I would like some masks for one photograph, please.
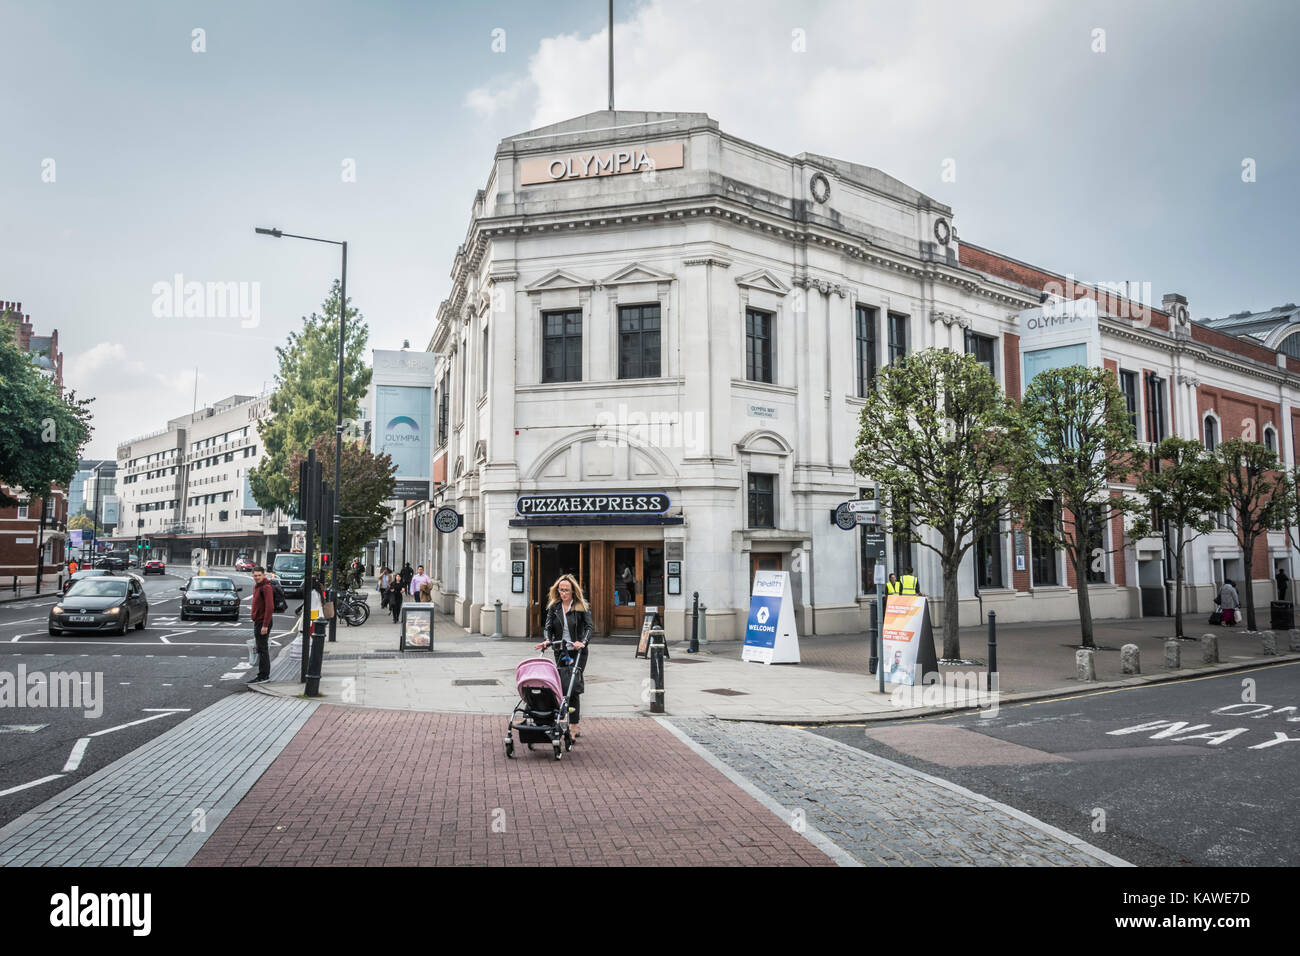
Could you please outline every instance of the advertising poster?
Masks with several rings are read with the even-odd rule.
[[[883,643],[882,659],[885,680],[892,683],[913,686],[919,683],[918,676],[923,680],[926,673],[936,673],[938,668],[925,596],[891,595],[888,602],[882,627]]]
[[[104,527],[117,525],[119,521],[119,497],[115,495],[107,495],[102,498],[101,511],[101,522]]]
[[[756,571],[741,660],[767,663],[799,663],[800,659],[797,631],[795,624],[793,602],[788,573],[783,571]]]
[[[432,437],[431,432],[432,390],[426,387],[391,385],[379,385],[376,390],[376,454],[389,454],[397,467],[396,474],[397,479],[429,480],[431,471]]]

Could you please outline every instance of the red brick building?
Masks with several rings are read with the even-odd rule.
[[[16,507],[0,507],[0,595],[18,586],[29,588],[35,585],[39,573],[42,579],[42,590],[57,588],[60,573],[64,571],[68,498],[66,488],[53,487],[45,499],[2,485],[5,493],[24,502]],[[52,377],[61,390],[63,385],[63,356],[59,347],[57,329],[47,336],[36,336],[30,317],[22,312],[22,303],[0,300],[0,316],[17,346],[29,355],[37,367]]]

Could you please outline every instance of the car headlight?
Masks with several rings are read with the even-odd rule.
[[[121,612],[121,607],[115,607],[107,609],[106,613],[111,615],[115,615]]]
[[[54,614],[64,614],[64,609],[60,606],[55,606],[52,610]]]

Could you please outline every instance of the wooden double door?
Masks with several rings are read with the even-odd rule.
[[[639,635],[646,607],[663,608],[665,591],[664,554],[662,542],[626,542],[592,541],[588,542],[536,542],[532,544],[529,613],[529,635],[538,636],[542,633],[544,611],[549,599],[549,588],[561,574],[570,573],[580,582],[590,607],[595,635]]]

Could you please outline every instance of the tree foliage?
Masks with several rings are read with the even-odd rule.
[[[1118,388],[1113,371],[1102,369],[1073,366],[1042,371],[1031,381],[1021,404],[1021,414],[1027,440],[1020,446],[1014,481],[1016,511],[1039,545],[1065,551],[1076,575],[1082,646],[1095,647],[1088,591],[1088,570],[1104,560],[1106,552],[1123,548],[1123,538],[1111,549],[1103,547],[1105,529],[1115,518],[1135,511],[1141,504],[1133,497],[1111,491],[1112,484],[1128,482],[1141,466],[1140,452],[1129,420],[1125,398]]]
[[[337,279],[323,305],[324,313],[304,317],[302,330],[290,333],[286,344],[276,349],[279,362],[275,393],[270,400],[270,417],[259,422],[258,429],[266,454],[261,464],[248,475],[253,496],[261,507],[292,511],[296,505],[296,467],[292,472],[286,467],[295,453],[302,455],[323,436],[332,441],[336,424],[336,413],[340,288]],[[356,417],[371,377],[365,354],[369,331],[360,313],[349,305],[347,312],[344,369],[343,414],[345,422]],[[344,497],[343,507],[350,510],[354,505]],[[332,450],[328,467],[333,468]]]
[[[1160,526],[1167,524],[1173,536],[1170,546],[1174,556],[1175,594],[1175,635],[1182,638],[1183,587],[1184,573],[1183,553],[1187,544],[1217,527],[1216,515],[1226,508],[1225,469],[1221,461],[1205,449],[1201,442],[1173,436],[1165,439],[1157,447],[1151,468],[1142,473],[1136,489],[1146,500],[1149,507],[1138,515],[1133,524],[1132,537],[1136,539],[1159,533]]]
[[[389,518],[389,510],[385,502],[393,496],[396,467],[388,454],[376,456],[362,443],[344,439],[342,460],[343,476],[340,496],[339,553],[334,558],[341,570],[351,559],[360,555],[366,542],[381,535]],[[325,483],[335,488],[334,474],[335,452],[333,436],[325,435],[317,439],[314,445]],[[294,451],[285,467],[284,476],[295,504],[298,496],[299,464],[308,457],[306,453]],[[318,542],[312,551],[317,554],[329,549],[331,542]]]
[[[908,357],[904,363],[882,369],[860,415],[860,426],[853,466],[855,472],[881,484],[894,532],[938,553],[943,571],[944,617],[944,659],[960,659],[957,574],[963,557],[980,534],[996,528],[1008,497],[1006,466],[1021,440],[1017,413],[985,366],[972,356],[932,347]],[[920,532],[925,526],[935,530],[939,544],[933,544]]]
[[[1240,592],[1246,603],[1248,631],[1257,631],[1253,589],[1253,555],[1255,542],[1272,528],[1280,528],[1287,517],[1289,496],[1284,475],[1279,472],[1277,454],[1263,445],[1238,438],[1221,442],[1216,451],[1224,470],[1224,490],[1243,556],[1244,578]]]
[[[90,399],[77,399],[74,392],[62,394],[53,379],[42,371],[9,339],[7,326],[0,322],[0,482],[12,489],[20,488],[32,498],[45,497],[51,484],[66,486],[76,473],[80,453],[91,433]],[[0,505],[10,506],[19,500],[0,491]]]

